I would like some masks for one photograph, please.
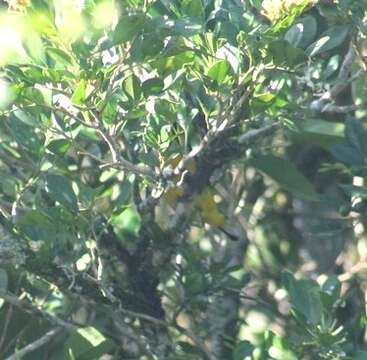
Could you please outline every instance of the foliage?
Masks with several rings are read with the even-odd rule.
[[[367,150],[366,109],[366,69],[367,1],[343,0],[335,1],[177,0],[10,1],[0,14],[0,312],[0,354],[3,359],[232,359],[236,360],[367,359],[365,331],[367,191],[365,187]]]

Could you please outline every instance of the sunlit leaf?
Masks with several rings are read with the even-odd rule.
[[[140,228],[141,220],[137,212],[132,208],[127,208],[127,209],[118,214],[114,215],[111,222],[117,232],[117,233],[122,235],[126,232],[132,234],[137,234]]]
[[[71,65],[73,65],[73,61],[70,55],[65,51],[59,48],[48,47],[45,49],[47,54],[59,65],[60,63],[66,66]]]
[[[85,79],[81,79],[72,95],[71,99],[70,99],[72,104],[77,105],[83,105],[86,98],[87,81]]]
[[[139,99],[141,95],[141,84],[139,79],[133,74],[124,79],[122,86],[124,91],[128,97],[132,99],[133,100],[139,100]]]
[[[217,62],[208,69],[208,74],[207,72],[208,77],[215,81],[219,83],[219,84],[224,82],[228,74],[230,69],[230,65],[228,61],[224,60],[222,60]]]

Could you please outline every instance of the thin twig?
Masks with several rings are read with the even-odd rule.
[[[132,172],[138,175],[147,176],[155,180],[157,179],[157,177],[153,170],[149,167],[144,165],[136,165],[125,159],[121,155],[115,140],[103,127],[98,115],[94,111],[90,111],[91,115],[93,116],[94,120],[97,125],[96,129],[100,136],[105,141],[108,146],[111,153],[112,162],[104,164],[99,168],[111,167],[116,168],[122,168]]]
[[[341,66],[336,83],[332,86],[330,90],[325,92],[319,99],[312,102],[311,105],[311,110],[323,112],[324,111],[332,111],[327,107],[329,101],[333,101],[355,78],[355,76],[350,78],[350,71],[356,57],[356,53],[354,49],[353,44],[351,43],[348,51],[344,58],[343,62]]]
[[[273,132],[281,127],[281,123],[280,122],[276,122],[269,125],[267,125],[259,129],[257,129],[251,130],[242,135],[238,138],[238,142],[242,145],[249,145],[256,141],[260,138],[268,135],[273,133]]]
[[[34,351],[51,341],[57,334],[61,332],[62,328],[63,327],[57,327],[49,331],[40,338],[29,344],[17,351],[12,355],[7,358],[6,360],[18,360],[25,356],[26,355]]]
[[[325,112],[340,113],[347,113],[352,112],[358,109],[358,107],[354,105],[349,105],[341,106],[333,104],[327,104],[322,108],[321,112]]]
[[[170,323],[145,314],[132,311],[124,309],[119,309],[123,314],[141,319],[150,322],[155,325],[175,329],[192,340],[201,350],[205,355],[207,360],[211,360],[214,359],[210,351],[204,341],[200,339],[188,329],[184,328],[176,323]]]
[[[20,309],[28,313],[40,316],[59,326],[71,331],[79,329],[81,325],[77,325],[73,323],[64,320],[54,315],[48,313],[23,300],[21,300],[16,296],[8,292],[4,292],[0,291],[0,298],[3,298],[7,302]]]
[[[7,336],[7,330],[10,323],[11,318],[13,313],[13,306],[11,305],[9,305],[9,307],[7,311],[5,320],[1,337],[0,342],[0,351],[1,351],[5,340]]]

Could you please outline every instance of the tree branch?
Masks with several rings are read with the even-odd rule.
[[[62,328],[63,327],[57,327],[53,329],[44,334],[42,337],[27,345],[21,349],[17,351],[12,355],[7,358],[6,360],[18,360],[25,356],[26,355],[36,350],[51,341],[55,336],[61,332]]]
[[[355,78],[356,75],[359,76],[359,73],[355,74],[353,77],[349,78],[351,70],[351,68],[354,63],[356,57],[356,53],[354,49],[353,44],[351,43],[348,51],[345,56],[339,72],[338,77],[334,85],[327,91],[317,100],[313,101],[310,106],[311,110],[322,112],[336,112],[343,113],[356,110],[350,106],[339,107],[330,103],[329,102],[334,100]]]
[[[64,320],[54,315],[48,313],[23,300],[21,300],[16,296],[10,293],[11,292],[6,292],[0,291],[0,298],[3,298],[7,302],[25,312],[45,318],[59,327],[64,328],[68,330],[77,330],[81,325],[77,325],[73,323]]]

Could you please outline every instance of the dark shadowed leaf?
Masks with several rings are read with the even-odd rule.
[[[351,28],[347,25],[338,25],[330,28],[324,32],[318,40],[309,46],[306,50],[306,54],[310,56],[314,56],[319,54],[333,49],[339,46],[343,43],[347,36]]]
[[[354,356],[352,360],[363,360],[367,359],[367,351],[358,351],[356,355]]]
[[[362,126],[361,121],[357,120],[353,118],[348,118],[345,123],[346,124],[345,129],[345,137],[354,148],[358,149],[362,156],[367,157],[367,133],[366,129]]]
[[[163,50],[164,46],[164,41],[157,36],[158,35],[153,33],[151,34],[145,34],[142,40],[141,49],[143,55],[147,57],[152,57],[156,56]]]
[[[314,281],[308,280],[299,280],[295,279],[293,275],[287,271],[282,274],[283,284],[288,292],[293,309],[304,316],[304,320],[314,325],[318,324],[321,320],[322,309],[322,305],[320,295],[320,290],[318,286]]]
[[[298,21],[289,29],[285,35],[285,39],[294,47],[306,48],[309,44],[313,41],[317,31],[317,23],[314,17],[309,15]]]
[[[348,196],[352,197],[352,196],[356,197],[360,197],[367,200],[367,188],[361,186],[349,185],[340,185],[340,186],[346,194]]]
[[[58,202],[62,205],[71,210],[75,212],[78,211],[78,207],[77,198],[72,187],[71,181],[67,178],[63,176],[59,175],[48,174],[45,178],[45,182],[46,190],[49,195],[53,200]]]
[[[71,333],[68,339],[65,344],[65,348],[64,349],[66,358],[71,360],[72,359],[83,360],[98,359],[109,351],[114,347],[113,342],[105,338],[100,331],[93,327],[84,327],[86,328],[81,328]]]
[[[347,164],[354,165],[363,165],[364,161],[364,157],[363,157],[358,149],[348,144],[336,144],[332,146],[331,151],[335,158],[340,161]]]
[[[133,40],[134,37],[142,31],[142,27],[146,20],[145,14],[134,14],[132,15],[124,15],[120,17],[119,21],[114,30],[113,35],[113,40],[114,44],[118,44]]]
[[[142,87],[143,92],[145,97],[147,97],[150,95],[156,95],[162,92],[162,91],[164,87],[164,82],[159,78],[152,78],[143,82]]]
[[[184,13],[190,17],[199,17],[203,15],[203,11],[204,11],[202,0],[183,0],[181,6]]]
[[[327,279],[322,285],[321,290],[331,296],[332,300],[335,302],[339,298],[341,289],[341,284],[336,275],[329,275]]]
[[[71,145],[70,141],[69,141],[65,139],[54,139],[56,140],[52,140],[47,146],[47,149],[51,152],[57,155],[62,156],[66,154],[69,149],[70,149]]]
[[[184,352],[187,354],[198,355],[202,355],[202,353],[200,349],[192,344],[191,344],[187,342],[181,341],[177,343],[179,345],[183,352]]]
[[[249,341],[244,340],[237,344],[233,352],[233,360],[242,360],[246,358],[247,357],[251,357],[252,353],[255,348]]]
[[[297,169],[294,165],[287,160],[271,155],[259,155],[250,160],[250,164],[276,181],[282,187],[298,196],[311,200],[317,200],[318,198],[313,186]]]
[[[16,114],[18,115],[12,114],[9,119],[9,126],[11,130],[12,134],[20,146],[29,151],[32,155],[39,156],[43,148],[44,136],[43,134],[38,133],[34,127],[29,125],[28,122],[31,122],[31,118],[27,115],[18,113]]]

